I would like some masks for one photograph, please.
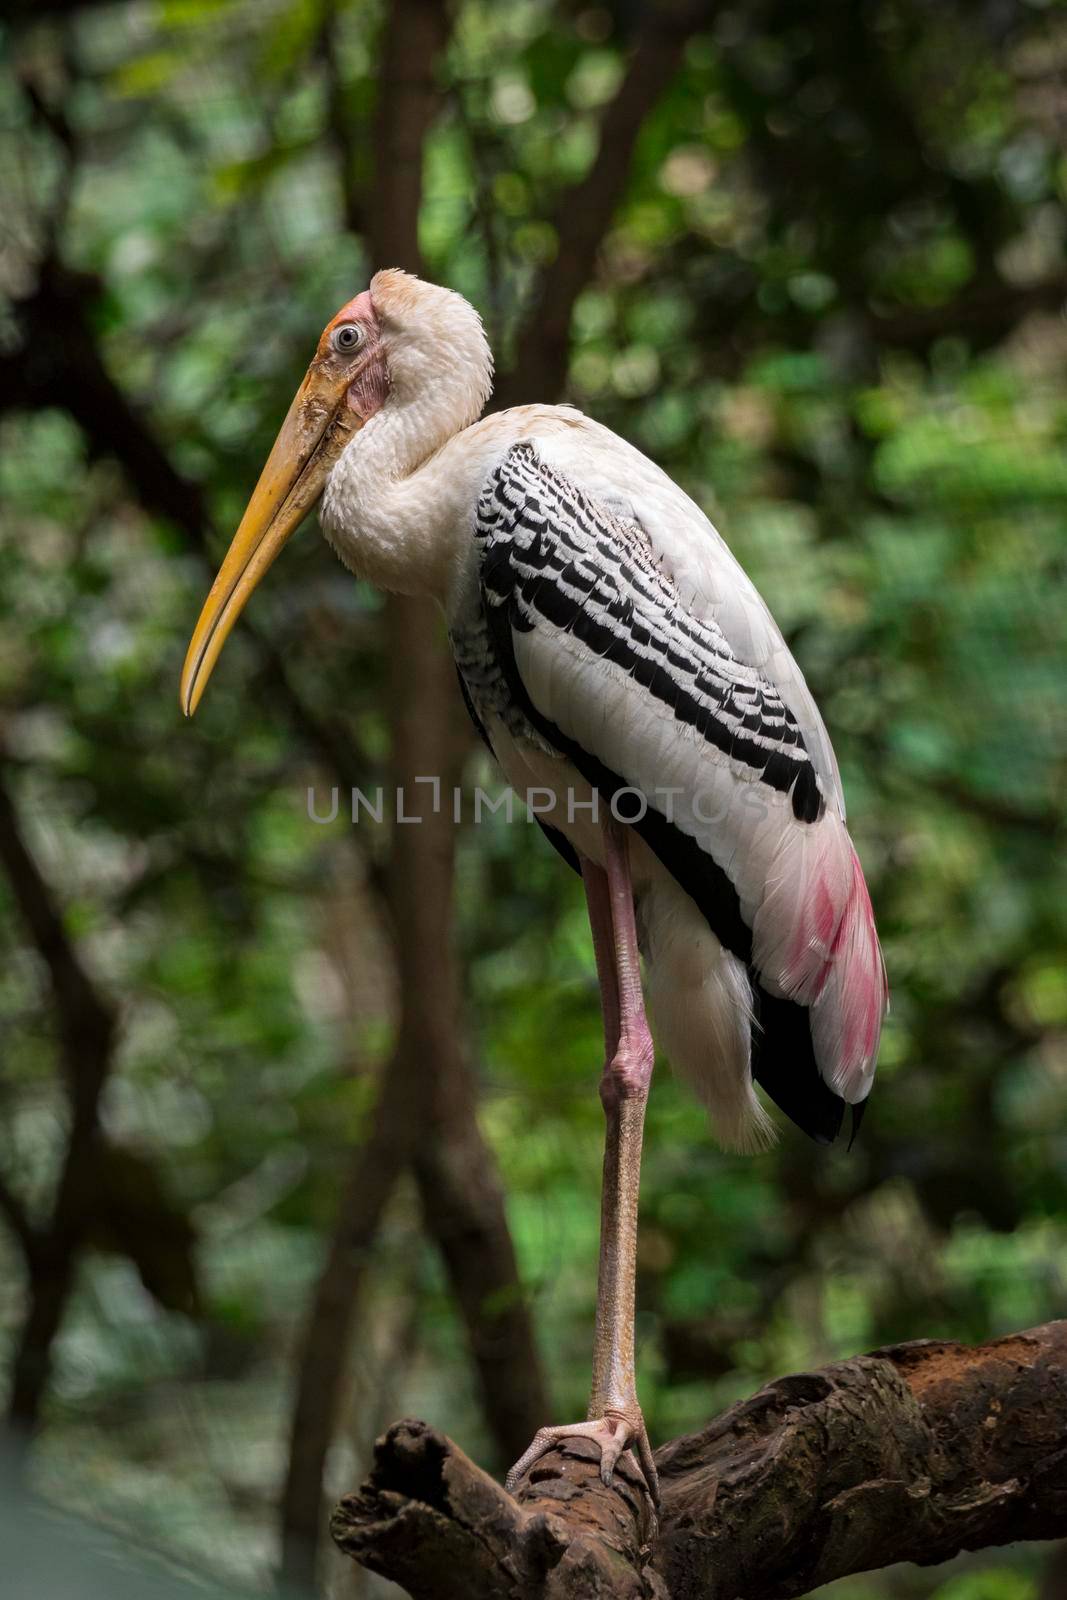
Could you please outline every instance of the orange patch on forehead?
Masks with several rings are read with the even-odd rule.
[[[330,329],[342,322],[361,321],[373,316],[373,308],[369,289],[363,291],[339,310],[328,326]]]

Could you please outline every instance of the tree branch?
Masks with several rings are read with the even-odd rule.
[[[527,1296],[522,1286],[495,1156],[479,1128],[474,1101],[474,1086],[457,1037],[449,1060],[435,1059],[429,1120],[413,1149],[413,1168],[427,1231],[440,1249],[467,1336],[488,1425],[501,1459],[516,1460],[550,1412]]]
[[[96,1065],[109,1044],[115,1020],[109,1006],[100,998],[67,933],[48,886],[24,840],[15,807],[2,778],[4,755],[0,750],[0,865],[8,880],[16,906],[31,939],[48,968],[56,1003],[68,1081],[74,1101],[84,1083],[86,1062]]]
[[[952,335],[966,339],[978,350],[997,343],[1015,330],[1028,316],[1043,313],[1051,317],[1061,313],[1067,297],[1067,275],[1056,274],[1036,282],[1021,284],[993,280],[965,290],[944,304],[929,308],[899,308],[867,312],[867,332],[878,347],[907,348],[923,356],[935,341]]]
[[[21,1249],[28,1268],[32,1271],[40,1242],[36,1231],[30,1221],[29,1216],[20,1199],[9,1187],[4,1179],[0,1177],[0,1212],[7,1222]]]
[[[659,1534],[651,1548],[642,1497],[627,1467],[611,1490],[600,1484],[595,1449],[581,1439],[539,1462],[514,1501],[447,1439],[418,1422],[398,1422],[378,1443],[373,1474],[359,1492],[342,1500],[331,1525],[338,1546],[360,1563],[404,1585],[416,1600],[539,1600],[620,1596],[634,1600],[792,1600],[838,1578],[904,1560],[934,1565],[963,1550],[1067,1534],[1067,1322],[1057,1322],[977,1347],[921,1340],[777,1380],[692,1435],[665,1445],[657,1454],[662,1493]]]
[[[497,382],[492,404],[493,410],[533,401],[552,402],[562,391],[568,367],[570,324],[575,301],[594,275],[597,254],[623,195],[630,172],[633,149],[645,119],[678,70],[687,39],[709,18],[706,7],[673,4],[666,0],[650,0],[628,68],[617,93],[603,115],[598,153],[586,177],[565,193],[554,220],[557,254],[542,276],[519,337],[512,369]]]
[[[345,1498],[331,1520],[331,1531],[338,1546],[360,1564],[393,1580],[419,1600],[533,1600],[572,1595],[588,1600],[666,1600],[667,1591],[647,1566],[649,1523],[642,1492],[627,1455],[620,1461],[613,1489],[603,1489],[590,1443],[588,1459],[579,1456],[587,1442],[574,1440],[574,1474],[556,1478],[536,1505],[520,1505],[446,1437],[417,1420],[396,1422],[376,1445],[373,1473],[357,1494]]]
[[[361,199],[357,191],[355,165],[353,158],[354,131],[347,101],[336,37],[339,7],[336,0],[326,0],[316,49],[324,68],[326,88],[326,134],[337,158],[342,194],[343,219],[346,230],[356,236],[364,232],[365,220]]]
[[[317,1280],[300,1350],[281,1510],[282,1543],[281,1577],[295,1592],[314,1589],[322,1508],[324,1463],[337,1425],[354,1324],[368,1260],[384,1212],[401,1172],[410,1119],[410,1097],[407,1079],[395,1065],[386,1068],[372,1129],[365,1142],[353,1153],[322,1270]]]
[[[77,1259],[90,1218],[99,1151],[99,1102],[110,1067],[116,1020],[109,1004],[99,995],[65,929],[48,886],[22,836],[17,810],[0,777],[0,862],[28,933],[50,973],[71,1113],[66,1150],[48,1226],[33,1241],[29,1311],[19,1337],[8,1407],[10,1420],[24,1435],[35,1428],[50,1370],[52,1351],[72,1285]],[[24,1249],[31,1235],[22,1235]]]

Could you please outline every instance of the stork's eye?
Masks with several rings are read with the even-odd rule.
[[[334,330],[331,341],[334,349],[341,354],[349,355],[358,349],[364,341],[364,330],[359,324],[344,324]]]

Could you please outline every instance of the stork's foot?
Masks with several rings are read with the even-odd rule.
[[[547,1426],[539,1430],[527,1450],[509,1471],[505,1483],[508,1492],[514,1495],[522,1478],[536,1462],[567,1438],[591,1438],[601,1449],[600,1477],[606,1486],[610,1486],[616,1464],[624,1451],[631,1449],[653,1507],[659,1509],[658,1475],[643,1418],[636,1406],[632,1412],[607,1414],[600,1418],[570,1425]]]

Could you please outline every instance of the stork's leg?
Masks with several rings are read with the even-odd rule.
[[[507,1488],[512,1491],[528,1468],[563,1437],[592,1437],[601,1447],[601,1477],[608,1484],[621,1452],[633,1445],[653,1501],[658,1501],[657,1475],[636,1391],[634,1333],[638,1199],[644,1116],[653,1065],[653,1045],[644,1010],[626,832],[612,820],[604,826],[605,869],[583,858],[582,867],[600,986],[605,1036],[605,1066],[599,1089],[606,1116],[596,1323],[591,1396],[586,1423],[543,1428],[508,1475]]]

